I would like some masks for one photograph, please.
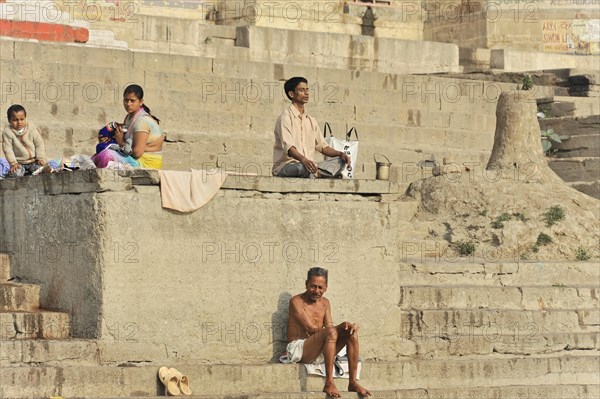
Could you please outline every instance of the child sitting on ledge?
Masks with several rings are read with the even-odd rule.
[[[26,120],[27,114],[25,109],[22,105],[15,104],[8,108],[7,115],[9,125],[5,127],[2,133],[3,151],[10,168],[6,177],[17,177],[30,175],[40,168],[47,164],[45,153],[45,147],[43,139],[36,125],[32,122]]]

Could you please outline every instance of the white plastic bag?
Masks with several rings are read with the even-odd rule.
[[[324,126],[324,137],[326,142],[335,150],[344,152],[351,157],[351,170],[345,169],[342,172],[342,179],[352,179],[356,168],[358,153],[358,148],[359,144],[357,131],[353,126],[346,134],[345,140],[341,140],[333,136],[330,125],[326,122]],[[351,140],[351,137],[353,130],[356,138],[355,140]],[[329,137],[327,137],[327,130],[329,130]],[[330,159],[330,157],[325,157],[326,159]]]

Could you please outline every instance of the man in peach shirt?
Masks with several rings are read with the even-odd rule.
[[[273,165],[272,172],[274,176],[285,177],[319,177],[318,165],[314,160],[314,153],[317,151],[328,157],[339,157],[346,165],[350,165],[350,157],[344,152],[335,150],[326,143],[322,136],[316,119],[307,113],[305,106],[309,99],[308,81],[302,77],[294,77],[285,82],[284,89],[287,96],[293,103],[281,113],[274,128],[275,142],[273,150]]]

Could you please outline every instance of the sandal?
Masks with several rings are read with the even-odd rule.
[[[178,387],[178,383],[179,379],[177,375],[171,371],[175,369],[169,369],[166,367],[161,367],[158,371],[158,375],[159,379],[165,387],[165,391],[166,395],[171,396],[177,396],[181,394],[181,393]]]
[[[183,374],[174,368],[170,368],[169,371],[170,373],[174,374],[177,378],[179,382],[179,388],[182,394],[187,396],[192,395],[192,392],[189,386],[189,380],[188,376]]]

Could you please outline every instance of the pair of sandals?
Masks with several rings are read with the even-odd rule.
[[[189,378],[174,368],[161,367],[158,371],[158,375],[159,379],[165,387],[165,394],[168,396],[175,396],[184,395],[188,396],[192,394],[192,392],[189,386]]]

